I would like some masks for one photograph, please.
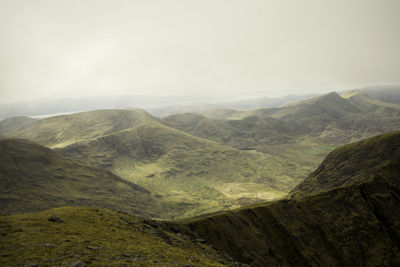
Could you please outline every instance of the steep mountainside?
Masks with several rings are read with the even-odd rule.
[[[326,191],[339,187],[350,186],[366,182],[370,179],[376,179],[376,177],[384,176],[380,179],[388,179],[384,177],[389,176],[395,172],[396,164],[399,164],[397,168],[399,170],[400,162],[400,131],[381,135],[355,143],[349,144],[337,149],[330,153],[317,170],[316,170],[290,193],[290,197],[300,197],[313,194],[317,194]]]
[[[0,214],[26,212],[64,206],[95,206],[127,211],[131,213],[155,217],[160,215],[154,211],[162,210],[160,200],[156,198],[148,191],[111,173],[94,168],[64,157],[49,149],[28,141],[19,139],[6,139],[0,141]]]
[[[166,229],[183,232],[198,238],[205,239],[215,248],[223,251],[243,262],[257,266],[400,266],[400,132],[394,132],[346,146],[332,152],[319,169],[293,191],[294,199],[278,201],[228,212],[205,216],[173,223],[159,223]]]

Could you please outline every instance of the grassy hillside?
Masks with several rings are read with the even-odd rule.
[[[310,192],[300,186],[298,191],[304,190],[304,194],[294,198],[260,204],[248,207],[171,222],[146,220],[121,212],[92,208],[62,208],[27,214],[0,216],[1,251],[0,264],[17,266],[35,264],[50,266],[65,264],[112,265],[187,265],[200,266],[241,265],[240,262],[254,266],[398,266],[400,262],[400,172],[400,161],[399,152],[400,132],[393,132],[336,149],[319,168],[318,179],[310,179],[305,185],[319,184],[322,176],[331,186],[317,192]],[[353,173],[349,173],[350,166],[357,166]],[[330,168],[338,163],[338,170]],[[53,216],[54,221],[48,221]]]
[[[296,165],[287,163],[276,158],[261,153],[248,151],[241,151],[209,141],[189,135],[161,124],[153,120],[146,120],[129,129],[88,141],[74,144],[59,150],[63,154],[95,166],[108,169],[119,176],[142,186],[155,193],[163,196],[163,200],[169,203],[179,203],[180,210],[176,210],[176,216],[190,216],[270,199],[283,197],[307,174],[307,170],[300,168]]]
[[[27,138],[46,146],[57,149],[58,152],[92,166],[110,171],[126,180],[140,185],[160,197],[169,208],[164,207],[160,212],[164,217],[166,213],[176,216],[190,216],[283,197],[308,174],[309,169],[285,162],[284,160],[253,151],[240,151],[220,144],[196,137],[166,126],[142,110],[101,110],[54,117],[41,120],[31,127],[15,132],[14,136]],[[250,120],[240,127],[244,133],[247,126],[255,123]]]
[[[239,110],[227,108],[216,108],[212,109],[209,109],[200,113],[202,115],[207,118],[212,119],[221,120],[226,119],[224,120],[241,119],[243,114],[245,114],[246,111]],[[177,114],[172,114],[175,115]]]
[[[163,118],[162,122],[169,126],[186,132],[196,136],[208,139],[225,144],[240,149],[248,149],[256,147],[263,144],[277,144],[286,143],[303,133],[297,128],[291,125],[272,118],[264,118],[257,116],[249,116],[239,120],[217,120],[209,119],[201,115],[185,113],[170,116]]]
[[[293,190],[290,194],[291,197],[299,197],[312,194],[316,194],[339,187],[348,186],[356,184],[364,183],[370,179],[375,179],[382,171],[383,173],[394,170],[388,170],[389,166],[391,168],[400,163],[400,131],[396,131],[381,135],[344,146],[331,152],[318,168],[306,179]]]
[[[239,110],[248,110],[266,107],[275,107],[286,104],[293,101],[297,101],[311,97],[313,95],[287,95],[289,96],[275,97],[258,97],[242,98],[222,99],[220,100],[214,99],[209,102],[203,102],[187,104],[166,106],[146,109],[150,114],[159,118],[163,118],[167,116],[178,114],[187,113],[200,114],[211,119],[239,119],[244,112]]]
[[[136,123],[151,116],[142,110],[138,109],[132,110],[99,110],[52,117],[41,120],[37,123],[20,131],[9,132],[10,137],[16,137],[31,140],[39,144],[52,148],[59,147],[63,147],[76,142],[87,140],[132,127]]]
[[[294,192],[300,192],[295,199],[277,201],[232,211],[203,216],[178,222],[161,224],[164,228],[183,232],[198,238],[206,239],[213,247],[223,251],[243,262],[256,266],[398,266],[400,262],[400,186],[400,145],[400,132],[395,132],[370,139],[335,150],[314,174],[315,179],[310,179],[298,187]],[[322,178],[328,186],[321,190],[309,192],[309,188],[318,188]]]
[[[266,108],[249,111],[240,111],[240,117],[234,120],[210,119],[196,114],[178,114],[166,117],[162,121],[167,125],[181,130],[196,136],[212,140],[240,149],[252,149],[278,157],[288,162],[296,163],[310,170],[317,167],[324,157],[333,149],[343,144],[386,132],[400,129],[400,106],[392,103],[385,102],[372,96],[359,91],[350,91],[340,95],[334,92],[277,108]],[[220,118],[224,111],[215,110],[215,117]],[[233,111],[227,111],[230,115]],[[213,116],[207,113],[208,117]]]
[[[158,118],[162,118],[170,115],[182,113],[193,113],[197,114],[206,111],[210,109],[219,108],[219,105],[203,103],[191,103],[193,104],[183,105],[175,105],[160,107],[151,108],[147,108],[146,111],[150,113],[152,115]]]
[[[269,117],[276,118],[287,123],[291,123],[304,132],[307,136],[311,136],[317,138],[317,140],[328,143],[342,144],[390,131],[396,130],[400,128],[400,106],[383,102],[359,92],[346,99],[335,92],[295,104],[275,109],[262,109],[249,112],[247,116],[257,115],[263,117]]]
[[[49,149],[26,140],[16,139],[6,139],[0,141],[0,214],[27,212],[63,206],[92,206],[110,208],[153,217],[159,216],[158,211],[162,210],[161,201],[148,191],[109,172],[94,168],[64,157]]]
[[[25,129],[32,126],[40,121],[28,117],[24,117],[22,116],[20,117],[16,117],[5,119],[0,121],[0,136],[6,137],[6,136]]]
[[[46,146],[57,149],[66,156],[71,157],[87,164],[110,171],[124,179],[139,185],[159,196],[169,207],[168,211],[171,216],[186,217],[283,197],[313,170],[332,149],[344,143],[373,135],[400,128],[400,107],[358,92],[342,97],[336,93],[332,93],[293,104],[276,108],[248,111],[241,120],[216,120],[193,114],[180,114],[167,117],[161,121],[140,110],[105,110],[79,113],[40,120],[29,127],[24,127],[13,132],[13,136],[26,138]]]
[[[174,233],[153,227],[145,220],[122,213],[104,209],[86,208],[58,208],[39,212],[16,215],[0,216],[0,233],[1,237],[0,248],[1,253],[0,260],[0,266],[233,266],[234,262],[224,257],[209,246],[188,238],[184,235]],[[47,221],[52,216],[59,218],[62,222]]]

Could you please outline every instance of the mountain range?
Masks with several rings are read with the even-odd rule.
[[[200,114],[186,113],[157,118],[140,109],[98,110],[38,119],[15,117],[0,121],[0,209],[0,265],[11,266],[37,265],[44,266],[65,265],[76,266],[97,265],[239,266],[400,266],[400,176],[400,131],[400,107],[397,103],[396,90],[372,91],[332,93],[290,103],[277,107],[248,110],[212,109]]]
[[[80,164],[111,173],[124,181],[148,191],[152,200],[148,202],[151,217],[166,218],[183,218],[285,197],[287,193],[302,181],[323,159],[333,149],[345,143],[400,128],[400,106],[395,103],[396,95],[400,91],[391,89],[380,93],[353,91],[327,94],[273,108],[264,108],[245,111],[229,110],[224,113],[236,119],[211,119],[199,114],[188,113],[172,115],[159,119],[140,109],[114,110],[100,110],[36,119],[25,117],[15,117],[0,121],[0,135],[4,138],[22,138],[46,147],[59,156],[75,161]],[[221,117],[221,110],[216,110],[217,116]],[[386,102],[389,98],[395,101]]]
[[[76,160],[83,164],[111,172],[125,180],[145,188],[155,196],[162,199],[166,206],[160,206],[154,217],[170,218],[194,215],[282,197],[307,175],[307,171],[295,164],[289,163],[282,159],[258,152],[243,151],[211,141],[193,136],[162,124],[159,120],[142,110],[102,110],[54,117],[38,120],[26,127],[18,128],[13,137],[28,139],[53,149],[54,153]],[[2,122],[11,126],[10,119]]]
[[[115,264],[170,265],[183,264],[195,266],[373,266],[398,266],[400,262],[400,182],[400,131],[388,133],[343,146],[331,152],[319,167],[291,191],[288,198],[181,220],[168,221],[143,219],[121,212],[95,208],[61,208],[32,213],[0,216],[0,232],[2,236],[0,264],[9,265],[38,264],[48,266],[66,264],[77,266]]]

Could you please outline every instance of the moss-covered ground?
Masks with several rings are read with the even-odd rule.
[[[58,208],[40,212],[15,215],[0,215],[0,266],[73,266],[80,263],[78,266],[125,266],[218,266],[233,265],[232,261],[225,258],[207,245],[192,239],[187,236],[166,231],[153,226],[151,222],[120,212],[104,209],[77,207],[73,208]],[[54,215],[63,222],[56,222],[47,220]]]

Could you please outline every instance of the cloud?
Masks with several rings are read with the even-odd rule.
[[[19,1],[5,0],[0,2],[0,34],[2,38],[0,45],[0,97],[8,100],[50,96],[68,96],[106,94],[201,94],[246,92],[250,94],[275,88],[302,88],[322,85],[400,83],[400,28],[400,1],[357,0],[251,1],[236,0],[196,1],[187,0],[149,1],[52,1]]]

